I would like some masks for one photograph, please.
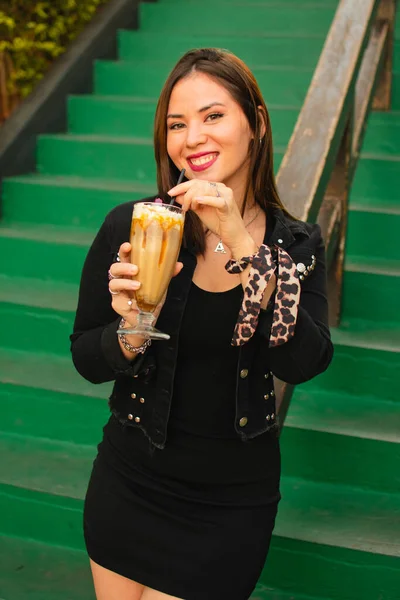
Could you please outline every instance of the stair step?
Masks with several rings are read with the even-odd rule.
[[[345,262],[346,268],[350,271],[358,272],[356,271],[392,276],[398,276],[400,271],[400,260],[392,259],[384,259],[377,257],[370,256],[372,257],[353,255],[346,255]]]
[[[2,212],[4,221],[16,222],[21,221],[38,225],[52,224],[72,228],[97,231],[103,221],[106,214],[116,205],[132,200],[138,200],[156,193],[156,185],[147,186],[142,183],[127,181],[92,179],[81,177],[61,177],[34,174],[9,178],[2,181],[2,195],[3,199]]]
[[[47,354],[25,350],[12,350],[8,348],[0,348],[0,383],[39,389],[70,394],[75,394],[83,396],[108,398],[111,392],[111,383],[105,383],[96,386],[82,378],[75,370],[71,358],[52,354]]]
[[[354,343],[355,341],[362,342],[362,339],[354,340],[349,333],[346,337],[340,330],[332,329],[332,336],[335,346],[335,350],[332,362],[328,370],[317,377],[318,386],[338,394],[363,395],[377,394],[387,400],[397,402],[399,401],[398,384],[398,375],[400,368],[400,352],[394,352],[388,347],[383,350],[384,342],[383,338],[376,342],[377,348]],[[369,336],[374,339],[376,332],[372,331]],[[313,385],[313,381],[306,384]]]
[[[84,550],[84,544],[82,526],[82,516],[83,500],[55,495],[0,483],[0,514],[7,515],[7,519],[2,519],[0,525],[0,534],[7,536],[25,537],[40,542],[80,550]],[[58,474],[54,473],[54,480],[57,480]]]
[[[398,324],[384,323],[380,325],[371,320],[366,321],[361,319],[354,318],[350,319],[343,318],[339,328],[332,330],[332,339],[334,344],[344,346],[360,348],[364,348],[367,350],[376,350],[385,352],[400,353],[400,328]]]
[[[14,349],[25,348],[33,348],[39,352],[70,356],[70,345],[69,336],[72,332],[74,317],[74,313],[55,309],[43,308],[3,302],[0,306],[0,346]],[[21,299],[25,296],[29,297],[29,288],[21,288],[19,294]]]
[[[294,3],[289,10],[286,6],[281,7],[275,3],[268,5],[252,5],[251,10],[246,4],[228,5],[214,3],[212,9],[212,20],[208,10],[200,10],[198,5],[186,5],[183,11],[181,3],[172,1],[167,4],[140,4],[140,28],[147,32],[159,32],[163,38],[175,33],[177,28],[177,15],[179,15],[179,31],[187,30],[195,35],[203,34],[205,30],[210,35],[218,36],[231,35],[250,35],[254,38],[258,36],[280,36],[287,35],[312,37],[326,34],[334,16],[334,10],[331,6],[327,7],[319,5],[307,9]],[[226,17],[229,10],[229,19]]]
[[[0,432],[0,451],[2,458],[0,462],[0,484],[18,487],[62,497],[80,499],[84,497],[92,466],[96,453],[96,447],[27,436]],[[99,442],[101,437],[99,432]]]
[[[84,177],[140,181],[152,185],[156,180],[156,170],[152,140],[143,138],[113,137],[106,136],[61,134],[40,136],[38,142],[38,169],[40,173],[51,175],[61,175],[66,176],[77,174]],[[282,149],[277,148],[274,153],[274,159],[278,168],[283,153]]]
[[[78,286],[74,284],[29,278],[7,276],[0,273],[0,302],[12,304],[18,304],[41,308],[48,308],[52,309],[57,307],[59,311],[73,311],[76,309],[78,294]],[[20,292],[24,289],[24,293]]]
[[[355,319],[370,321],[370,331],[384,323],[390,323],[397,324],[400,328],[400,317],[397,304],[395,299],[400,297],[400,270],[391,273],[386,269],[381,272],[370,272],[357,269],[351,270],[351,264],[346,262],[343,280],[342,305],[342,315],[341,320],[342,324]]]
[[[55,282],[60,281],[76,284],[79,280],[84,260],[88,249],[94,237],[94,232],[50,226],[33,226],[29,224],[21,223],[14,224],[10,223],[0,226],[0,242],[3,255],[8,258],[1,266],[1,272],[3,276],[12,277],[26,277],[32,279],[41,279]],[[29,257],[29,260],[21,260],[21,257]]]
[[[322,543],[314,543],[293,539],[273,536],[270,550],[264,571],[260,579],[260,583],[265,582],[266,586],[277,587],[288,592],[295,590],[294,598],[303,593],[313,598],[322,596],[328,600],[337,599],[360,600],[373,599],[398,600],[399,562],[397,557],[333,546]],[[343,523],[337,523],[338,527],[337,535],[343,534],[343,540],[348,539],[350,545],[352,541],[347,528],[343,528]],[[336,497],[339,508],[343,499]],[[322,508],[321,512],[322,518],[327,512]],[[303,518],[299,511],[299,520]],[[367,518],[364,527],[369,524]],[[320,522],[317,515],[317,524]]]
[[[55,441],[74,443],[85,446],[95,446],[102,439],[102,428],[108,420],[110,413],[107,401],[108,396],[105,389],[92,386],[92,393],[97,395],[92,397],[40,388],[29,387],[29,381],[18,384],[0,384],[0,431],[7,433],[23,436],[43,438]]]
[[[164,65],[157,65],[123,61],[116,62],[102,60],[95,63],[94,74],[94,81],[95,93],[99,95],[136,96],[144,96],[153,99],[157,98],[168,75],[174,64]],[[267,104],[300,108],[303,102],[312,77],[313,70],[302,68],[263,67],[254,69],[254,73]]]
[[[2,600],[66,600],[95,600],[94,591],[87,554],[83,551],[68,549],[45,544],[31,540],[2,536],[0,540],[0,563],[2,567],[0,574],[0,592]]]
[[[274,589],[259,582],[249,600],[327,600],[326,598],[324,599],[321,595],[315,596],[308,596],[291,591],[292,592],[283,592],[275,588]]]
[[[236,35],[232,37],[218,35],[218,47],[231,51],[239,57],[251,68],[268,65],[281,66],[296,66],[314,69],[324,42],[324,36],[296,38],[296,52],[293,52],[292,40],[286,33],[282,37],[272,36],[255,38]],[[159,47],[160,38],[158,33],[150,33],[143,31],[121,30],[118,37],[119,45],[119,56],[121,60],[128,61],[138,60],[139,56],[143,62],[158,61],[165,61],[172,66],[188,49],[214,47],[216,42],[215,36],[202,33],[195,35],[184,34],[169,36],[164,36],[162,56]]]
[[[156,175],[152,139],[87,135],[60,135],[43,135],[38,137],[38,159],[37,168],[41,174],[69,176],[74,175],[99,179],[116,179],[136,181],[151,184],[155,183]]]
[[[371,114],[367,124],[365,136],[362,149],[363,153],[396,155],[400,156],[400,115],[397,113],[378,113],[376,112]]]
[[[310,388],[306,385],[296,387],[281,437],[282,457],[285,475],[299,477],[303,479],[373,489],[377,491],[400,493],[400,403],[387,401],[380,396],[356,396],[315,387]]]
[[[312,482],[285,476],[282,481],[282,497],[287,499],[280,505],[280,517],[277,522],[276,531],[277,536],[346,548],[350,547],[354,549],[390,556],[400,556],[400,546],[398,542],[400,533],[400,494],[388,494],[341,485]]]
[[[364,257],[365,262],[368,262],[371,258],[381,260],[382,264],[387,259],[400,262],[400,249],[397,243],[397,236],[400,229],[400,204],[399,202],[398,214],[389,213],[385,212],[358,210],[351,206],[348,215],[348,223],[346,241],[346,264],[348,261],[348,257],[355,255]]]
[[[78,297],[78,286],[61,282],[47,281],[18,277],[10,277],[0,274],[0,346],[17,349],[22,348],[35,348],[35,351],[70,356],[70,344],[69,337],[72,332],[75,313]],[[18,329],[17,336],[14,328],[17,323],[24,323],[23,327]]]
[[[400,110],[400,73],[393,70],[392,79],[392,101],[391,110],[398,111]],[[396,65],[396,69],[400,69],[400,65]]]
[[[68,113],[69,117],[69,131],[73,134],[126,136],[127,137],[152,137],[155,106],[153,102],[143,105],[130,101],[132,97],[78,96],[74,96],[69,99]],[[293,131],[299,111],[294,108],[270,107],[269,108],[275,146],[286,146]]]
[[[136,102],[129,97],[110,97],[86,95],[70,96],[68,100],[68,131],[73,134],[100,135],[127,137],[152,138],[155,110],[155,102],[140,103]]]
[[[366,207],[371,206],[393,206],[398,212],[399,204],[399,198],[398,191],[400,188],[400,165],[398,161],[394,160],[390,160],[382,155],[373,155],[375,156],[361,154],[361,158],[358,163],[351,191],[350,206],[361,204]]]

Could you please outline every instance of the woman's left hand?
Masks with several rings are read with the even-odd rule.
[[[196,213],[207,228],[221,238],[223,244],[232,250],[240,245],[249,235],[246,229],[237,204],[234,198],[233,191],[222,183],[209,182],[204,180],[193,179],[180,184],[168,191],[168,195],[176,197],[176,201],[181,205],[184,211],[192,210]]]

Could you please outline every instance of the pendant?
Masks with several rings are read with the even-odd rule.
[[[216,253],[226,254],[226,251],[223,245],[222,240],[220,240],[217,245],[214,251]]]

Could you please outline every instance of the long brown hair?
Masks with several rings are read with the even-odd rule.
[[[176,184],[180,172],[167,154],[167,116],[171,93],[177,82],[195,72],[203,73],[211,77],[225,87],[244,112],[254,137],[249,146],[249,174],[242,206],[242,214],[244,214],[248,198],[253,196],[255,202],[267,213],[269,208],[276,207],[288,214],[279,197],[276,186],[273,167],[273,150],[271,126],[268,111],[255,77],[243,61],[230,52],[216,48],[192,49],[180,59],[167,78],[160,95],[155,115],[154,132],[154,144],[157,167],[157,182],[159,194],[165,198],[166,192]],[[186,245],[190,241],[196,252],[202,254],[205,250],[205,234],[202,223],[195,213],[191,211],[186,214],[184,241]],[[263,119],[266,127],[266,134],[262,136]]]

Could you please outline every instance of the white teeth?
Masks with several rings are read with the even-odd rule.
[[[195,158],[190,159],[190,162],[195,165],[201,165],[205,164],[209,162],[215,158],[216,154],[209,154],[211,155],[204,156],[194,159]]]

